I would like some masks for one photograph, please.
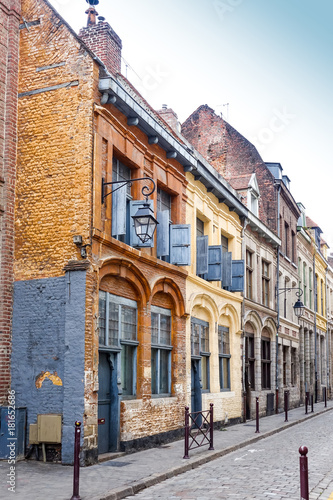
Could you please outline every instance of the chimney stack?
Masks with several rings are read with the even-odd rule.
[[[109,72],[115,75],[121,72],[121,59],[122,41],[107,22],[106,23],[101,15],[98,19],[100,21],[96,24],[96,17],[98,14],[95,9],[95,5],[99,4],[99,0],[86,0],[89,5],[89,7],[86,12],[88,15],[87,27],[82,28],[79,33],[79,36],[87,46],[105,65]]]
[[[177,114],[170,108],[165,104],[162,104],[162,109],[157,111],[158,113],[165,121],[170,127],[173,130],[177,133],[180,133],[180,123],[179,123]]]

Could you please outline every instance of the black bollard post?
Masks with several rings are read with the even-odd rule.
[[[303,446],[299,448],[299,452],[301,456],[299,460],[300,462],[300,499],[303,500],[309,500],[308,474],[308,461],[307,457],[308,449],[306,446]]]
[[[305,414],[308,414],[308,410],[309,398],[309,392],[306,392],[305,403]]]
[[[289,398],[289,391],[285,391],[284,394],[284,401],[285,417],[285,422],[288,422],[288,414]]]
[[[327,389],[328,388],[324,387],[324,405],[326,409],[327,406]]]
[[[185,407],[185,440],[184,447],[185,445],[184,459],[189,459],[189,407]]]
[[[213,441],[213,430],[214,426],[213,413],[213,403],[210,403],[210,445],[209,450],[214,450]]]
[[[81,424],[81,422],[77,421],[75,423],[75,429],[74,452],[74,459],[73,482],[73,494],[71,498],[71,500],[81,500],[81,497],[79,495],[79,471],[80,463],[79,465],[80,446]]]
[[[256,397],[256,429],[255,433],[259,433],[260,432],[259,429],[259,397]]]
[[[311,411],[313,414],[314,410],[314,398],[312,394],[311,396]]]

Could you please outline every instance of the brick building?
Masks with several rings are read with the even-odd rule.
[[[263,226],[256,229],[256,245],[253,239],[253,231],[245,228],[245,255],[248,260],[247,271],[248,281],[245,285],[248,294],[254,293],[255,309],[262,308],[261,313],[249,310],[250,302],[246,302],[244,316],[246,337],[243,347],[245,365],[243,381],[246,398],[247,414],[251,415],[251,408],[256,390],[261,393],[261,405],[265,411],[269,393],[276,392],[275,408],[283,404],[282,389],[288,389],[290,393],[290,403],[296,406],[299,402],[299,376],[296,371],[296,359],[298,351],[298,327],[292,308],[292,301],[285,300],[281,306],[281,290],[286,287],[297,287],[296,226],[300,212],[289,190],[289,179],[282,175],[282,168],[280,164],[265,164],[253,145],[221,117],[216,115],[207,105],[202,105],[182,124],[182,133],[231,185],[236,190],[251,213],[257,216]],[[255,274],[260,282],[255,291],[249,289],[249,280],[253,271],[255,258],[261,272]],[[251,378],[257,380],[252,384],[250,396],[248,383]],[[270,321],[265,326],[263,321]],[[264,243],[257,246],[260,240]],[[273,238],[268,235],[274,233]]]
[[[167,441],[181,432],[186,390],[185,323],[185,280],[188,272],[178,264],[184,264],[180,234],[185,224],[186,179],[183,165],[194,160],[172,131],[120,74],[121,41],[106,22],[92,23],[77,36],[46,0],[23,0],[22,13],[25,20],[20,39],[19,130],[17,177],[15,274],[14,299],[12,385],[16,392],[17,404],[27,407],[28,429],[40,413],[62,414],[62,442],[51,447],[56,451],[61,447],[62,463],[71,463],[73,456],[73,426],[76,419],[83,422],[82,460],[86,463],[95,462],[99,453],[150,445]],[[156,187],[148,201],[160,223],[153,239],[142,244],[134,230],[132,218],[152,185],[151,181],[126,182],[151,177]],[[109,60],[103,52],[103,42],[112,44],[114,56]],[[102,183],[127,182],[111,195],[114,186]],[[95,34],[100,41],[99,47],[92,44]],[[166,252],[166,241],[170,231],[170,243]]]
[[[12,293],[13,271],[14,235],[14,205],[17,133],[17,102],[18,68],[20,5],[20,0],[0,0],[0,7],[0,130],[0,406],[7,403],[8,390],[10,386],[11,329],[12,323]]]

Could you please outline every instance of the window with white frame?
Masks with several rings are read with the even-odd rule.
[[[201,376],[202,390],[207,392],[210,388],[209,377],[210,372],[209,361],[210,354],[209,349],[209,323],[192,317],[191,320],[191,355],[194,357],[201,357]]]
[[[218,325],[218,343],[219,365],[219,370],[220,390],[230,390],[231,387],[230,382],[230,361],[231,357],[230,350],[230,345],[229,328]]]
[[[135,301],[114,295],[101,290],[99,292],[99,341],[100,349],[120,352],[120,365],[122,392],[124,396],[134,396],[136,393],[136,370],[137,348],[138,344],[137,337],[137,304]]]
[[[172,349],[171,332],[171,310],[153,306],[151,308],[151,386],[152,394],[166,395],[171,393],[171,353]]]

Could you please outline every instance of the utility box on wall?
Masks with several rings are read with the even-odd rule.
[[[62,414],[37,414],[37,441],[41,443],[61,443],[62,418]]]
[[[26,408],[16,408],[13,414],[12,408],[4,407],[0,407],[0,459],[6,459],[13,458],[17,459],[24,458],[25,452],[26,426]],[[13,417],[15,413],[15,419]]]

